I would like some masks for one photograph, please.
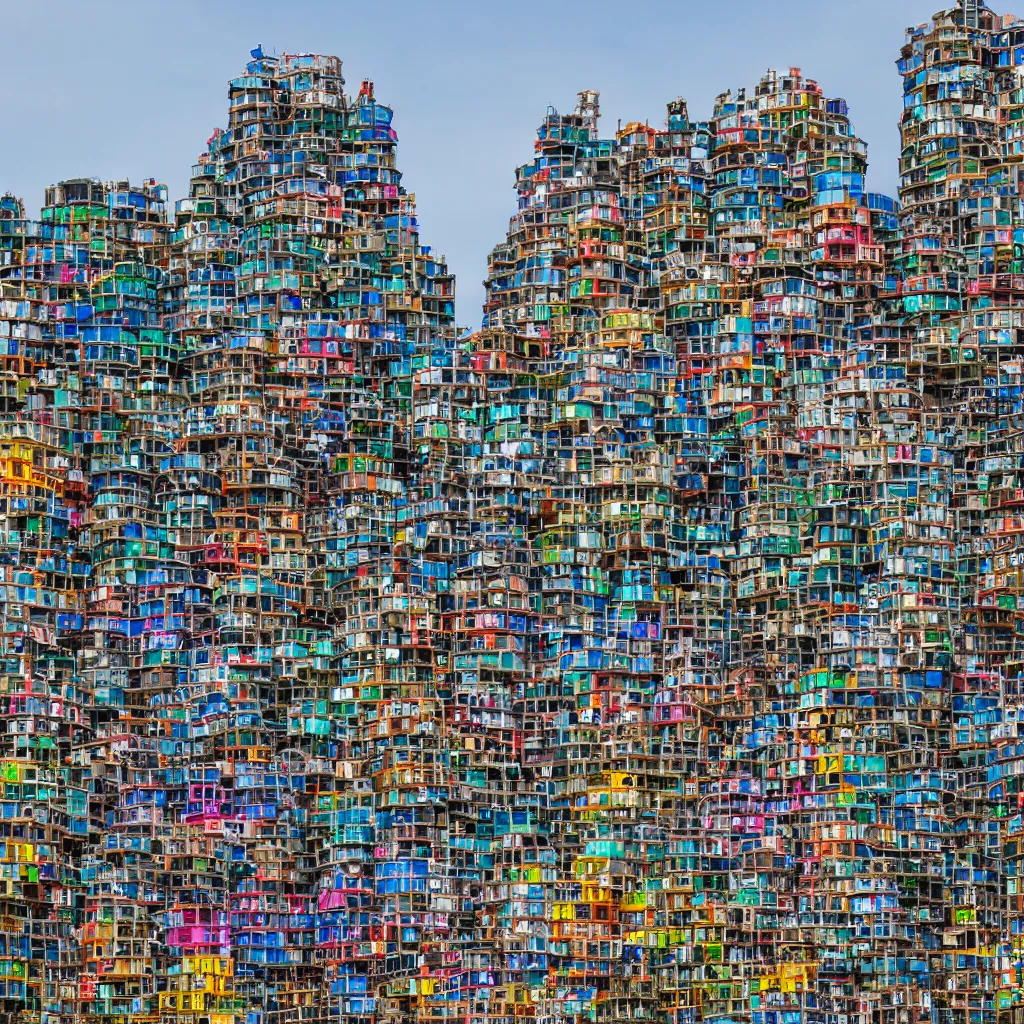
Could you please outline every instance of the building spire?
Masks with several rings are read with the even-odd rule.
[[[979,29],[979,16],[982,5],[982,0],[959,0],[959,6],[962,8],[964,16],[964,27],[968,29]]]

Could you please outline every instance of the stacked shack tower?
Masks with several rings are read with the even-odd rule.
[[[516,212],[489,258],[482,328],[455,330],[452,275],[420,237],[415,198],[403,185],[392,115],[368,81],[348,93],[337,57],[255,52],[229,88],[229,115],[192,168],[188,196],[170,207],[164,185],[70,179],[48,188],[38,221],[11,195],[0,201],[0,1023],[23,1024],[466,1024],[1024,1024],[1024,240],[1024,21],[966,0],[909,31],[897,65],[904,85],[898,201],[867,191],[868,154],[845,104],[795,67],[719,96],[705,118],[674,98],[661,126],[633,121],[604,136],[596,90],[543,117],[531,157],[515,171]]]

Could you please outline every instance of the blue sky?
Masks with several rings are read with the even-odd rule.
[[[611,136],[619,119],[663,124],[666,102],[681,94],[695,117],[708,115],[714,96],[725,89],[753,85],[766,69],[799,66],[831,95],[847,98],[857,132],[870,144],[869,188],[895,191],[901,87],[895,66],[906,26],[928,20],[942,0],[615,0],[436,0],[432,3],[368,0],[355,4],[333,0],[173,0],[167,4],[101,0],[53,0],[45,4],[0,0],[6,46],[0,86],[0,190],[22,195],[34,211],[47,184],[73,176],[156,178],[167,183],[174,199],[184,194],[190,166],[212,131],[226,120],[226,81],[241,70],[252,47],[261,42],[266,51],[323,52],[340,55],[350,90],[372,77],[378,98],[395,108],[404,183],[418,195],[423,240],[445,254],[457,275],[457,311],[460,324],[478,324],[487,251],[503,236],[514,205],[513,168],[532,154],[533,133],[548,106],[570,109],[580,88],[600,89],[603,127]]]

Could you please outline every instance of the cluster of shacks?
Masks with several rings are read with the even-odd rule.
[[[349,97],[336,57],[255,53],[229,88],[230,115],[193,168],[189,197],[168,210],[163,185],[69,180],[48,189],[39,221],[10,196],[0,201],[0,1015],[10,1024],[572,1024],[1018,1024],[1024,1020],[1024,39],[1024,22],[966,1],[909,31],[898,65],[904,81],[900,202],[865,192],[866,146],[853,132],[846,107],[794,68],[718,98],[706,121],[673,100],[664,129],[633,122],[602,138],[596,92],[584,92],[571,115],[549,111],[517,179],[518,209],[490,259],[482,330],[454,328],[452,275],[419,237],[414,196],[402,187],[391,115],[367,81]]]

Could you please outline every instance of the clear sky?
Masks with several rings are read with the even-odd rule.
[[[190,166],[215,128],[226,122],[226,82],[242,70],[252,47],[262,44],[266,52],[320,52],[340,55],[350,91],[364,78],[374,79],[378,98],[394,108],[405,185],[417,193],[423,241],[446,255],[457,276],[458,322],[477,325],[488,250],[503,236],[515,203],[513,168],[531,156],[534,132],[548,105],[570,110],[580,89],[600,89],[603,128],[611,136],[619,119],[663,124],[667,100],[683,95],[694,118],[709,115],[714,96],[730,87],[752,86],[767,68],[800,67],[832,96],[846,97],[857,133],[869,143],[871,190],[895,192],[901,86],[895,67],[906,26],[923,22],[950,0],[655,0],[371,0],[172,0],[168,3],[120,0],[0,1],[6,52],[0,82],[0,189],[23,196],[34,213],[47,183],[75,176],[154,178],[168,183],[172,199],[185,194]]]

